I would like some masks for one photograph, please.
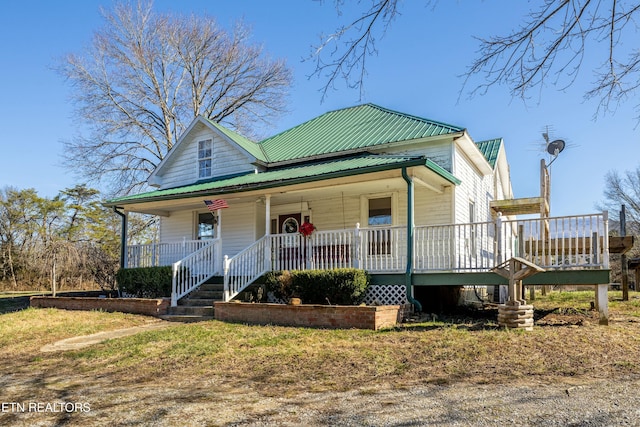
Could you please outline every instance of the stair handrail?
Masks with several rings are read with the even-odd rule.
[[[184,296],[188,294],[211,277],[220,273],[220,264],[218,255],[221,253],[220,248],[220,239],[212,239],[208,244],[178,261],[172,264],[172,282],[171,305],[173,307],[177,306],[177,301]]]
[[[271,235],[265,235],[233,257],[224,256],[224,301],[227,302],[237,295],[261,276],[270,270],[271,258]]]

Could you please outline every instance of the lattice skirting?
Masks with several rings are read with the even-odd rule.
[[[406,289],[404,285],[370,285],[368,288],[363,301],[367,305],[403,305],[407,303],[406,293]],[[280,303],[284,303],[286,302],[278,299],[270,292],[266,294],[268,302]]]
[[[406,292],[406,287],[403,285],[370,285],[368,288],[363,302],[368,305],[403,305],[407,303]]]

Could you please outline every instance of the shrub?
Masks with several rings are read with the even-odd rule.
[[[268,273],[265,278],[265,284],[268,291],[273,293],[276,298],[287,300],[293,297],[300,297],[304,303],[313,304],[357,305],[362,301],[370,281],[369,275],[365,271],[356,269],[337,269],[333,270],[281,271]]]
[[[170,297],[172,289],[172,266],[163,266],[161,267],[150,267],[138,268],[120,269],[117,273],[116,279],[121,293],[125,293],[140,298],[151,298]]]

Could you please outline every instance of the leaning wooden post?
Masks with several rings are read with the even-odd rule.
[[[625,301],[629,300],[628,268],[627,256],[624,252],[621,256],[621,264],[622,286],[622,300]],[[626,236],[626,206],[622,204],[620,214],[620,233],[621,237]]]
[[[502,264],[503,260],[502,259],[502,213],[498,211],[497,217],[495,223],[496,228],[495,239],[495,258],[496,256],[495,263],[497,265]]]
[[[599,325],[608,325],[608,284],[599,284],[595,286],[597,295],[596,299],[597,305],[596,307],[599,312]]]

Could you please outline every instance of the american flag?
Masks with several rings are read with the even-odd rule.
[[[228,205],[226,201],[222,199],[218,199],[214,200],[203,200],[206,205],[209,211],[214,212],[220,209],[228,208]]]

